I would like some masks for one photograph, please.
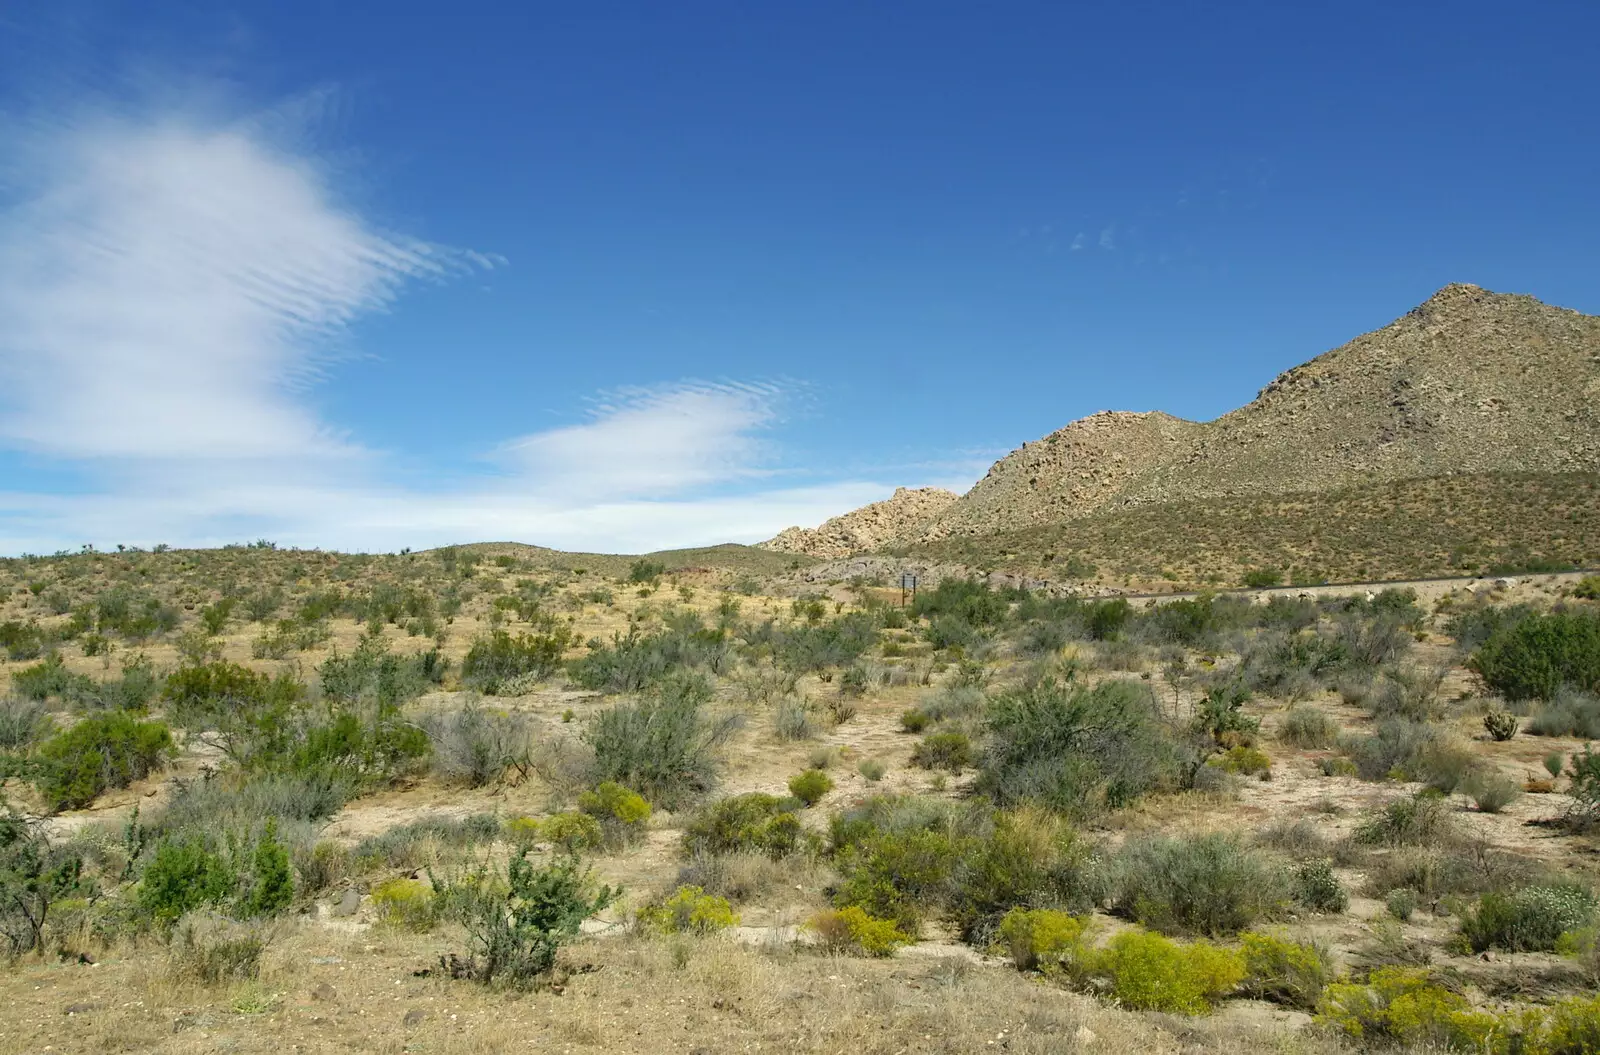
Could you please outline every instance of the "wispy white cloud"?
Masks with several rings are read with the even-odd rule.
[[[1112,251],[1116,248],[1115,233],[1115,225],[1107,225],[1101,232],[1099,236],[1098,243],[1100,248],[1107,251]]]
[[[366,314],[387,310],[408,284],[504,264],[493,254],[448,249],[381,229],[340,198],[333,174],[295,138],[296,106],[243,119],[217,120],[186,110],[85,109],[69,119],[0,126],[0,155],[12,159],[0,216],[0,444],[89,481],[72,493],[0,492],[0,554],[112,543],[211,544],[264,535],[302,546],[384,549],[478,539],[516,539],[569,548],[626,551],[767,537],[789,524],[811,524],[889,493],[889,483],[855,480],[808,486],[776,485],[769,433],[795,389],[793,383],[686,383],[618,391],[597,401],[579,422],[522,435],[487,453],[499,467],[433,491],[395,484],[389,457],[316,414],[307,390],[347,348],[347,327]]]
[[[386,307],[406,281],[466,266],[465,258],[429,244],[382,234],[337,202],[316,164],[272,143],[262,119],[225,124],[184,117],[100,113],[12,133],[7,146],[15,156],[16,188],[0,222],[0,374],[6,383],[0,437],[37,453],[76,458],[161,458],[322,457],[349,454],[352,447],[293,398],[290,387],[317,366],[318,356],[355,317]]]
[[[1087,243],[1085,232],[1079,231],[1075,236],[1068,249],[1074,252],[1079,251],[1085,248]]]
[[[654,496],[759,475],[761,445],[754,433],[774,423],[782,389],[775,384],[725,383],[680,385],[620,392],[596,407],[590,421],[524,436],[505,445],[502,452],[548,496],[562,500]]]

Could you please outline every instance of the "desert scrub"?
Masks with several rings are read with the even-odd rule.
[[[807,807],[813,806],[835,786],[832,779],[820,769],[811,769],[794,776],[788,783],[789,792]]]
[[[178,981],[211,986],[255,980],[258,976],[266,944],[263,934],[257,929],[215,916],[198,914],[183,920],[167,949],[167,969],[169,976]]]
[[[417,879],[398,877],[379,883],[372,889],[371,897],[381,923],[399,929],[422,933],[432,930],[438,922],[439,908],[431,886]]]
[[[918,734],[924,731],[932,721],[927,713],[919,709],[909,709],[901,714],[900,719],[901,726],[904,731],[913,734]]]
[[[716,718],[705,713],[713,692],[707,679],[694,673],[679,673],[662,679],[647,696],[632,704],[620,704],[595,715],[583,737],[593,750],[598,781],[612,781],[634,790],[666,808],[676,808],[711,789],[717,779],[719,749],[741,724],[737,714]]]
[[[1385,906],[1390,916],[1401,922],[1409,921],[1418,906],[1418,895],[1415,890],[1408,888],[1397,888],[1390,891],[1385,898]]]
[[[468,940],[468,952],[442,960],[452,977],[472,979],[484,984],[503,984],[518,988],[531,987],[554,967],[559,948],[576,937],[583,921],[604,910],[620,896],[621,890],[593,884],[590,873],[572,856],[543,867],[535,867],[522,851],[510,858],[503,873],[484,866],[436,886],[446,914],[464,927]]]
[[[684,850],[691,856],[698,854],[724,854],[745,851],[758,852],[775,859],[803,849],[802,828],[795,811],[799,802],[762,793],[749,793],[723,799],[701,809],[692,816],[684,830]]]
[[[1258,748],[1240,745],[1231,748],[1207,763],[1227,772],[1247,776],[1259,776],[1264,779],[1271,775],[1271,759],[1266,753]]]
[[[1338,726],[1328,714],[1319,708],[1306,704],[1297,704],[1286,712],[1278,729],[1278,738],[1289,745],[1305,749],[1322,749],[1332,746],[1338,735]]]
[[[1459,939],[1475,953],[1494,948],[1517,952],[1554,950],[1564,933],[1580,930],[1596,918],[1595,894],[1584,888],[1567,885],[1526,887],[1511,894],[1485,893],[1476,905],[1462,912]]]
[[[430,766],[441,778],[473,788],[487,786],[501,779],[513,767],[523,770],[528,769],[531,744],[531,730],[526,716],[505,710],[488,708],[470,696],[459,709],[432,713],[420,722],[431,744]]]
[[[1245,970],[1244,991],[1253,996],[1305,1010],[1315,1009],[1326,986],[1332,979],[1333,972],[1329,951],[1321,945],[1294,942],[1265,933],[1252,932],[1241,935]]]
[[[922,739],[913,750],[910,761],[915,765],[926,770],[940,769],[955,773],[972,764],[974,755],[970,739],[965,733],[951,731],[930,734]]]
[[[1600,696],[1562,686],[1551,700],[1545,702],[1531,718],[1528,728],[1529,734],[1543,736],[1571,736],[1586,739],[1600,738]]]
[[[1479,811],[1485,813],[1498,813],[1521,796],[1522,786],[1515,780],[1498,773],[1484,772],[1475,772],[1470,774],[1464,782],[1463,790],[1471,797]]]
[[[1293,897],[1295,902],[1309,911],[1331,914],[1343,913],[1349,906],[1349,895],[1326,860],[1315,860],[1302,865],[1295,874],[1293,885]]]
[[[1468,665],[1488,688],[1512,702],[1530,699],[1550,700],[1564,684],[1588,692],[1600,692],[1600,613],[1576,610],[1529,616],[1497,628],[1469,658]]]
[[[462,663],[462,677],[464,682],[490,695],[498,695],[506,685],[516,679],[526,677],[536,680],[547,678],[559,670],[564,653],[573,643],[570,630],[562,624],[556,624],[543,633],[523,633],[514,637],[504,630],[496,630],[474,641]]]
[[[870,783],[877,783],[886,773],[888,767],[879,759],[865,759],[858,765],[858,773]]]
[[[1185,945],[1147,931],[1125,931],[1115,936],[1103,951],[1093,957],[1092,973],[1108,979],[1112,996],[1127,1008],[1193,1015],[1209,1013],[1217,1002],[1236,988],[1246,975],[1244,959],[1239,953],[1200,942]]]
[[[1180,760],[1151,693],[1139,683],[1112,679],[1087,688],[1068,676],[1042,678],[993,697],[985,716],[986,746],[977,788],[1004,808],[1031,802],[1074,816],[1130,804],[1148,791],[1179,782]]]
[[[1041,970],[1047,973],[1062,972],[1072,975],[1080,974],[1089,961],[1091,949],[1086,942],[1089,919],[1050,909],[1027,909],[1020,907],[1010,910],[1002,920],[997,931],[998,942],[1008,953],[1015,967],[1021,971]]]
[[[1292,888],[1283,869],[1273,860],[1231,834],[1215,833],[1188,837],[1151,837],[1130,843],[1116,859],[1115,911],[1148,927],[1168,933],[1192,933],[1215,937],[1237,933],[1260,919],[1278,914],[1287,906]]]
[[[707,893],[699,886],[686,885],[680,887],[659,903],[643,907],[636,913],[636,920],[641,927],[663,934],[691,933],[704,935],[720,931],[738,924],[739,918],[725,898]]]
[[[1433,981],[1425,970],[1399,967],[1383,967],[1373,971],[1365,984],[1339,983],[1328,986],[1318,1006],[1317,1023],[1367,1045],[1397,1045],[1408,1049],[1424,1046],[1467,1051],[1485,1051],[1500,1025],[1493,1015],[1472,1010],[1463,996]]]
[[[37,753],[43,765],[35,785],[54,810],[85,807],[108,788],[122,788],[164,766],[174,749],[173,739],[165,723],[138,720],[127,713],[117,712],[87,718],[42,744]]]
[[[1450,815],[1448,801],[1438,796],[1424,793],[1394,799],[1372,813],[1356,829],[1352,838],[1363,845],[1396,847],[1434,844],[1455,835],[1455,826]]]
[[[567,811],[552,815],[538,826],[539,836],[569,854],[573,855],[600,847],[604,841],[604,833],[600,822],[594,817],[582,812]]]
[[[880,957],[890,956],[898,948],[911,940],[890,920],[876,918],[857,906],[848,906],[841,909],[824,910],[811,917],[804,926],[804,930],[816,936],[818,946],[828,953]]]
[[[642,837],[652,813],[651,807],[644,797],[617,783],[608,781],[597,785],[593,790],[580,794],[578,804],[581,811],[596,819],[600,825],[608,845],[620,847],[632,844]]]
[[[1519,725],[1517,716],[1507,711],[1493,711],[1483,716],[1482,720],[1485,730],[1493,741],[1499,742],[1508,741],[1516,735]]]

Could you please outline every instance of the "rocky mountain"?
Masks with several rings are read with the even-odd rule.
[[[965,496],[887,536],[881,527],[861,536],[827,533],[828,552],[802,550],[815,556],[840,557],[844,546],[859,546],[856,552],[1036,528],[1155,504],[1327,493],[1392,481],[1502,473],[1591,473],[1600,467],[1600,318],[1545,304],[1530,296],[1494,293],[1472,285],[1454,283],[1393,322],[1281,374],[1245,406],[1208,423],[1189,422],[1161,413],[1100,412],[1004,456]],[[823,538],[790,531],[779,537],[790,546],[819,546]],[[851,523],[861,510],[828,522]]]
[[[873,503],[829,520],[817,528],[790,527],[772,539],[758,545],[763,549],[829,559],[877,550],[903,537],[916,536],[931,521],[959,498],[954,493],[938,488],[909,489],[901,487],[888,499]]]

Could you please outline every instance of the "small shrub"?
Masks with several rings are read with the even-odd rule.
[[[569,811],[555,814],[545,820],[539,828],[540,836],[572,855],[597,848],[604,843],[604,833],[599,821],[585,813]]]
[[[1019,907],[1011,910],[1002,920],[997,932],[998,941],[1005,946],[1017,970],[1065,971],[1074,974],[1086,967],[1092,954],[1086,942],[1087,920],[1064,912],[1047,909],[1028,909]]]
[[[897,948],[908,943],[910,939],[898,929],[894,921],[875,918],[858,906],[847,906],[840,909],[823,910],[810,918],[805,925],[805,929],[816,936],[821,947],[829,953],[885,957],[892,955]]]
[[[1109,978],[1111,994],[1127,1008],[1193,1015],[1208,1013],[1219,999],[1235,989],[1246,975],[1244,959],[1239,953],[1202,943],[1182,945],[1154,933],[1127,930],[1115,936],[1102,953],[1095,957],[1095,973]]]
[[[808,807],[813,806],[835,786],[832,779],[824,772],[819,769],[811,769],[795,776],[788,783],[789,792]]]
[[[905,732],[917,735],[926,729],[932,720],[928,714],[919,709],[911,709],[902,713],[900,717],[900,723]]]
[[[1474,773],[1466,780],[1464,790],[1472,799],[1480,812],[1492,814],[1499,813],[1519,797],[1523,788],[1517,781],[1498,773]]]
[[[1230,834],[1216,833],[1190,837],[1153,837],[1129,844],[1117,861],[1118,878],[1115,909],[1140,923],[1165,932],[1184,932],[1215,936],[1232,934],[1251,926],[1257,919],[1277,914],[1289,901],[1290,887],[1286,874],[1258,851]]]
[[[453,956],[443,961],[452,976],[470,978],[485,984],[502,983],[521,988],[531,986],[554,967],[559,948],[577,935],[583,921],[605,909],[620,896],[620,890],[592,885],[591,874],[570,857],[538,869],[528,861],[523,851],[510,859],[503,874],[491,873],[485,866],[444,885],[440,892],[446,911],[466,929],[470,948],[465,956]]]
[[[37,783],[40,792],[56,809],[85,807],[108,788],[122,788],[162,767],[174,750],[172,735],[164,723],[139,721],[126,713],[118,712],[87,718],[44,743],[37,752],[44,766]]]
[[[1553,780],[1561,775],[1565,763],[1565,756],[1560,751],[1547,753],[1541,762]]]
[[[1409,1049],[1429,1047],[1481,1052],[1498,1024],[1492,1015],[1472,1011],[1464,997],[1432,981],[1425,970],[1401,967],[1383,967],[1373,971],[1365,984],[1341,983],[1328,986],[1318,1007],[1317,1022],[1365,1044],[1399,1045]]]
[[[1305,863],[1296,871],[1293,887],[1293,895],[1295,902],[1310,911],[1332,914],[1343,913],[1348,907],[1350,896],[1338,879],[1329,862],[1320,860]]]
[[[1586,739],[1600,738],[1600,695],[1563,686],[1557,690],[1553,698],[1543,703],[1529,721],[1528,730],[1529,734],[1543,736],[1571,736]]]
[[[1402,922],[1406,922],[1410,920],[1418,905],[1418,895],[1416,891],[1410,888],[1396,888],[1388,893],[1385,898],[1385,905],[1388,912],[1393,918]]]
[[[496,630],[474,642],[462,663],[462,677],[464,682],[480,689],[489,695],[498,695],[504,686],[518,678],[546,679],[560,669],[563,655],[573,642],[570,629],[557,623],[548,633],[512,635],[503,630]]]
[[[1428,795],[1416,795],[1393,799],[1371,815],[1354,832],[1354,839],[1361,844],[1392,847],[1433,844],[1453,832],[1448,802],[1441,798]]]
[[[1486,731],[1494,741],[1500,742],[1507,741],[1513,738],[1518,730],[1518,718],[1513,714],[1506,711],[1495,711],[1483,716],[1483,724]]]
[[[370,894],[381,923],[399,929],[422,933],[432,930],[438,921],[439,907],[432,888],[419,880],[401,877],[387,880],[375,886]]]
[[[725,898],[707,894],[699,886],[682,886],[667,898],[658,904],[641,908],[635,917],[641,926],[665,934],[689,933],[709,934],[737,925],[739,919]]]
[[[1322,710],[1311,705],[1296,704],[1285,714],[1278,731],[1279,738],[1290,745],[1304,749],[1323,749],[1331,746],[1337,738],[1338,728],[1333,719]]]
[[[579,796],[579,807],[582,812],[595,818],[600,824],[608,843],[614,846],[626,845],[635,841],[643,834],[653,810],[644,797],[614,782],[607,781]]]
[[[870,783],[877,783],[885,775],[887,767],[880,759],[865,759],[858,765],[858,772]]]
[[[1252,996],[1307,1010],[1315,1009],[1333,974],[1328,949],[1314,944],[1293,942],[1262,933],[1250,932],[1241,937],[1245,969],[1244,990]]]
[[[1265,752],[1257,748],[1240,745],[1229,749],[1210,763],[1226,772],[1244,775],[1259,775],[1264,777],[1270,775],[1271,759]]]
[[[47,710],[42,702],[16,698],[0,698],[0,751],[15,751],[30,747],[48,735],[53,726]]]
[[[819,734],[819,728],[814,716],[814,711],[808,701],[798,698],[790,697],[779,700],[774,709],[773,716],[774,735],[779,741],[790,742],[813,739]]]
[[[265,940],[257,931],[214,917],[202,917],[185,920],[168,952],[170,973],[180,981],[191,981],[210,986],[254,980],[259,976],[261,960],[266,948]]]
[[[1578,827],[1588,827],[1600,820],[1600,754],[1595,753],[1591,745],[1586,744],[1582,750],[1572,754],[1568,760],[1569,794],[1573,801],[1568,816],[1569,822]]]
[[[1489,892],[1476,905],[1461,914],[1461,938],[1475,952],[1496,948],[1517,952],[1553,950],[1564,932],[1580,929],[1595,917],[1596,901],[1591,891],[1573,886],[1531,886],[1507,895]]]
[[[512,712],[491,710],[470,698],[459,710],[430,714],[421,722],[431,745],[430,767],[444,779],[461,783],[473,788],[486,786],[500,780],[510,767],[527,767],[531,745],[531,731],[526,716]]]
[[[757,852],[772,858],[782,857],[801,849],[801,824],[794,811],[798,803],[762,793],[751,793],[726,798],[701,809],[691,818],[684,831],[684,848],[690,854],[723,854],[744,851]]]
[[[513,846],[519,849],[532,847],[543,838],[543,823],[536,818],[524,815],[508,818],[504,823],[503,828],[506,839]]]
[[[970,739],[965,733],[950,731],[930,734],[922,739],[913,750],[910,761],[915,765],[926,770],[941,769],[955,773],[972,764],[974,755]]]
[[[197,835],[184,838],[164,840],[158,847],[154,858],[144,871],[136,896],[142,911],[159,925],[170,926],[191,910],[220,903],[233,895],[239,876],[221,855],[214,852]]]
[[[597,714],[583,736],[594,752],[596,779],[621,784],[668,808],[674,808],[711,789],[718,772],[718,750],[740,725],[736,715],[714,718],[704,712],[713,694],[704,677],[691,674],[663,679],[650,694],[635,703],[618,705]]]

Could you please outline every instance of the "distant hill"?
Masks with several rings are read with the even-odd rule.
[[[1038,566],[1067,549],[1091,565],[1111,560],[1123,575],[1150,561],[1117,542],[1158,523],[1174,537],[1162,541],[1163,564],[1184,559],[1186,524],[1211,524],[1215,508],[1248,517],[1204,544],[1210,559],[1221,571],[1273,557],[1291,561],[1297,553],[1260,547],[1259,517],[1280,496],[1302,512],[1302,530],[1317,535],[1324,518],[1344,515],[1327,500],[1334,496],[1369,518],[1383,513],[1383,486],[1396,485],[1411,519],[1436,519],[1448,537],[1454,516],[1463,542],[1444,547],[1457,562],[1521,551],[1589,560],[1596,496],[1587,482],[1600,466],[1600,319],[1519,296],[1456,283],[1397,320],[1279,375],[1250,404],[1208,423],[1190,422],[1161,413],[1102,412],[1077,421],[1004,457],[971,490],[933,516],[887,540],[862,536],[860,548],[928,552],[991,563]],[[1352,569],[1369,563],[1367,553],[1321,547],[1314,560]],[[1421,552],[1389,555],[1382,563],[1410,573],[1442,569]],[[818,557],[837,557],[849,538],[832,534],[828,552],[802,548],[822,541],[791,530],[789,545]],[[1542,496],[1531,506],[1499,509],[1493,495],[1510,481],[1515,492]],[[1428,531],[1430,555],[1439,549],[1437,533]],[[1360,544],[1345,530],[1346,548]],[[1142,574],[1171,569],[1140,567]]]
[[[792,527],[758,546],[776,552],[798,554],[827,559],[875,550],[905,537],[916,535],[959,498],[954,493],[938,488],[909,489],[901,487],[888,499],[873,503],[827,521],[816,529]]]

